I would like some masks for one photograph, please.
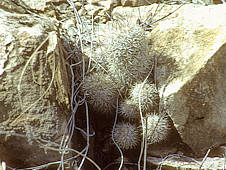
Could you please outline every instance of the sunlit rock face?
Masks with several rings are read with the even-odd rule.
[[[216,146],[224,143],[226,139],[226,113],[226,84],[226,73],[225,69],[226,61],[226,22],[225,18],[226,14],[224,6],[217,6],[199,7],[185,6],[166,20],[160,22],[158,26],[154,29],[150,36],[153,40],[154,51],[159,54],[157,75],[160,89],[161,103],[162,107],[166,109],[170,115],[173,121],[175,126],[184,142],[189,145],[196,154],[204,154],[209,147]],[[193,12],[190,14],[191,7]]]

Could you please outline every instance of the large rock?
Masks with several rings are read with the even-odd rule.
[[[225,70],[226,60],[226,5],[208,6],[184,5],[178,10],[164,19],[154,24],[154,28],[149,37],[152,42],[150,54],[157,57],[158,62],[157,67],[157,78],[161,99],[161,108],[166,109],[170,115],[173,122],[183,141],[198,155],[203,155],[207,149],[225,143],[226,139],[226,81],[225,82],[226,74]],[[150,17],[151,9],[156,10],[156,5],[141,7],[139,16],[136,8],[116,8],[113,13],[118,13],[130,16],[135,20],[145,21],[145,19],[149,15]],[[146,21],[146,26],[149,21],[153,21],[162,18],[180,6],[164,6],[161,11],[158,11],[156,17]]]
[[[0,159],[6,162],[10,166],[18,168],[22,168],[39,165],[60,160],[60,156],[59,151],[48,149],[55,146],[52,142],[60,144],[62,136],[66,127],[66,115],[69,114],[69,100],[68,95],[70,91],[69,82],[61,47],[60,43],[58,39],[55,24],[50,19],[40,18],[36,18],[30,15],[20,14],[14,14],[0,10],[0,90]]]
[[[216,146],[225,143],[226,139],[226,90],[226,74],[225,70],[226,60],[226,6],[193,7],[191,16],[191,6],[185,7],[178,11],[175,15],[179,15],[177,18],[169,17],[166,21],[162,21],[152,33],[154,45],[157,51],[162,51],[162,55],[160,55],[158,64],[159,84],[163,96],[162,103],[169,113],[183,141],[191,147],[196,154],[204,154],[208,148]]]

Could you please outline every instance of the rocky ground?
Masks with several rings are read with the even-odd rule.
[[[59,169],[121,169],[125,170],[152,169],[225,169],[226,163],[226,81],[226,6],[224,1],[178,1],[98,0],[83,1],[79,0],[33,0],[15,1],[1,0],[0,5],[0,134],[0,169]]]

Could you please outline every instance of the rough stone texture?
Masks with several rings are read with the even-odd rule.
[[[0,8],[10,12],[22,13],[24,14],[32,11],[32,12],[36,11],[41,12],[45,12],[46,15],[49,11],[49,9],[52,9],[51,3],[66,3],[65,0],[15,0],[11,1],[7,0],[1,0],[0,3]]]
[[[217,147],[212,149],[210,152],[208,156],[213,157],[218,157],[216,156],[225,157],[226,153],[226,145],[221,145],[223,146],[219,146]]]
[[[5,0],[1,0],[0,3],[0,8],[8,11],[20,13],[25,13],[26,12],[25,9],[17,5],[12,1]]]
[[[17,0],[13,1],[3,0],[0,2],[0,6],[3,10],[4,9],[8,11],[12,11],[21,13],[25,13],[26,11],[26,9],[44,11],[47,6],[46,7],[46,3],[50,2],[50,0],[25,0],[21,1]]]
[[[121,0],[122,7],[123,6],[130,6],[134,7],[146,5],[150,5],[152,1],[144,0]]]
[[[191,147],[196,154],[204,154],[209,147],[216,146],[225,143],[226,139],[226,102],[226,80],[225,82],[226,74],[225,70],[226,60],[226,7],[222,5],[213,7],[194,7],[192,15],[189,15],[192,8],[185,7],[178,11],[175,15],[179,14],[177,18],[168,18],[168,20],[161,22],[152,33],[154,41],[155,50],[162,52],[159,59],[159,85],[163,94],[162,103],[168,111],[183,141]],[[153,36],[159,32],[161,31],[161,35]],[[160,77],[162,73],[164,76]]]
[[[20,2],[20,4],[30,9],[36,9],[34,10],[44,11],[46,7],[46,3],[48,3],[51,1],[49,0],[23,0],[21,4]]]
[[[204,160],[202,159],[195,159],[183,156],[184,155],[177,155],[173,154],[175,155],[169,155],[168,157],[162,158],[149,157],[147,161],[148,163],[146,164],[151,164],[160,167],[165,170],[176,170],[180,169],[187,170],[209,170],[224,169],[225,167],[225,159],[223,158],[209,158],[209,157],[202,163],[202,161]],[[202,165],[201,167],[201,163]]]
[[[151,50],[151,55],[158,57],[157,77],[158,81],[158,86],[162,97],[161,102],[161,107],[167,109],[183,141],[190,146],[193,151],[198,155],[203,155],[209,147],[216,146],[225,143],[226,139],[226,102],[226,84],[225,80],[226,76],[225,68],[226,62],[226,5],[208,6],[185,5],[168,17],[154,24],[154,28],[149,36],[152,41]],[[140,21],[150,22],[161,18],[180,6],[164,6],[163,10],[158,11],[154,19],[144,20],[157,6],[153,5],[152,6],[140,7]],[[129,16],[128,13],[136,21],[139,15],[136,8],[119,8],[114,9],[113,14],[118,13]]]
[[[52,146],[50,142],[54,142],[59,143],[66,126],[66,116],[68,113],[69,102],[68,95],[70,91],[68,77],[60,44],[57,36],[55,24],[50,19],[36,18],[30,15],[18,14],[11,13],[0,10],[0,88],[0,159],[7,162],[7,165],[14,167],[21,168],[43,164],[49,162],[60,160],[60,155],[58,151],[53,151],[48,148]]]

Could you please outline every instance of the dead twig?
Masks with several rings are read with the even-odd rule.
[[[199,168],[199,170],[201,170],[202,167],[205,161],[206,160],[211,149],[208,149],[208,150],[200,165]]]

